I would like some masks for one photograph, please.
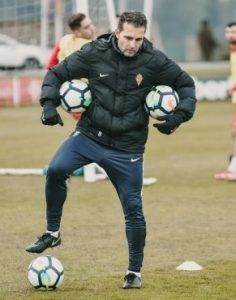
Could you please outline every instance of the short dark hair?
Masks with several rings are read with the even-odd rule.
[[[121,14],[119,18],[118,27],[119,31],[122,31],[123,29],[123,24],[126,22],[131,24],[135,26],[133,27],[144,27],[146,31],[147,24],[147,20],[146,17],[143,13],[134,11],[126,11]]]
[[[69,26],[71,30],[75,30],[80,28],[81,27],[81,23],[86,17],[86,15],[82,13],[76,13],[78,14],[73,14],[68,20],[68,26]]]
[[[236,21],[232,21],[234,22],[230,22],[225,26],[228,27],[236,26]]]

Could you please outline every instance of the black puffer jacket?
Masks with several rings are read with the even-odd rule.
[[[151,43],[145,39],[142,47],[135,57],[127,57],[122,54],[117,47],[116,42],[116,38],[112,33],[99,38],[95,41],[87,44],[79,51],[72,54],[60,64],[55,67],[48,72],[44,79],[41,97],[41,105],[47,100],[53,100],[56,106],[60,104],[59,92],[58,91],[60,86],[64,81],[79,78],[88,78],[90,87],[92,93],[93,101],[89,108],[82,116],[81,120],[78,122],[77,127],[83,133],[109,146],[127,151],[132,151],[143,152],[147,138],[149,118],[144,108],[145,97],[153,86],[160,84],[172,86],[177,92],[180,98],[180,102],[177,109],[183,111],[186,117],[185,121],[191,118],[195,109],[195,90],[193,81],[179,66],[169,59],[161,52],[153,47]]]

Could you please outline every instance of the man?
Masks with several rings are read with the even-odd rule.
[[[42,122],[46,125],[64,124],[55,107],[60,103],[58,90],[62,82],[74,78],[88,78],[93,97],[93,101],[88,109],[82,116],[77,125],[77,129],[63,144],[52,159],[48,171],[46,183],[47,223],[47,231],[34,243],[26,248],[27,252],[39,253],[50,247],[55,247],[61,243],[60,226],[63,205],[66,198],[66,181],[71,173],[77,168],[91,162],[95,162],[104,168],[116,190],[120,199],[124,213],[129,253],[129,264],[122,288],[141,288],[141,271],[146,233],[146,225],[142,207],[142,190],[143,156],[148,134],[148,126],[149,118],[144,106],[146,96],[152,87],[161,84],[172,86],[179,94],[180,102],[174,113],[160,118],[161,122],[154,125],[163,134],[171,134],[184,122],[192,118],[195,108],[195,90],[193,80],[172,61],[159,51],[153,48],[152,44],[144,38],[147,22],[145,15],[139,12],[124,12],[121,16],[115,33],[105,35],[86,45],[78,52],[74,53],[46,74],[43,84],[40,102],[43,107]]]
[[[233,145],[232,153],[228,167],[222,172],[215,174],[214,177],[217,180],[223,180],[232,181],[236,180],[236,22],[232,22],[228,24],[227,25],[225,29],[225,35],[227,40],[229,44],[230,54],[230,63],[231,67],[232,83],[232,96],[233,112],[233,116],[231,126],[231,130]]]
[[[202,58],[206,61],[211,61],[214,54],[214,51],[215,49],[218,45],[218,43],[215,38],[212,31],[208,21],[209,20],[202,20],[201,22],[201,26],[199,30],[197,35],[198,41],[202,54]]]

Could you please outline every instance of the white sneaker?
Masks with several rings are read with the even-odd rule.
[[[146,178],[143,178],[143,186],[148,186],[152,185],[157,182],[157,179],[154,177],[150,177]]]
[[[223,171],[214,175],[214,178],[217,180],[235,181],[236,179],[236,173],[234,172],[232,172],[228,169],[227,169]]]

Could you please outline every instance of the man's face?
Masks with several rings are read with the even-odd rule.
[[[225,33],[226,39],[227,39],[229,43],[236,43],[236,26],[234,25],[235,26],[227,27],[226,26]]]
[[[89,17],[85,17],[83,21],[80,23],[80,27],[78,31],[78,36],[79,36],[85,39],[92,39],[94,36],[95,32],[95,28],[93,24],[92,23],[91,19]]]
[[[134,27],[134,25],[130,23],[125,22],[123,25],[123,30],[121,31],[120,32],[118,28],[115,32],[118,42],[118,46],[120,50],[125,56],[129,57],[133,57],[138,51],[142,45],[144,37],[145,31],[145,27]]]

